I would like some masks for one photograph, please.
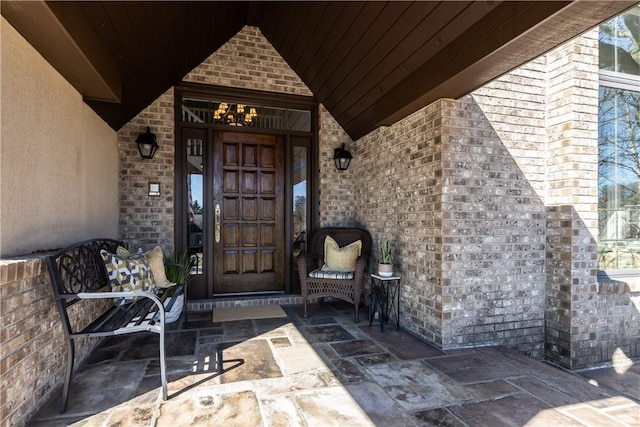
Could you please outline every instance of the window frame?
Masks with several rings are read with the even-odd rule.
[[[602,69],[599,69],[599,88],[603,86],[640,93],[640,76]],[[629,278],[636,279],[640,274],[640,268],[618,269],[602,270],[598,267],[597,272],[597,278],[598,282],[605,282],[617,279],[622,279]],[[598,145],[600,141],[600,135],[598,130]],[[600,105],[600,95],[598,95],[598,105]],[[598,232],[598,241],[600,240],[600,236]],[[599,89],[598,94],[601,93]],[[598,156],[598,162],[600,161]]]

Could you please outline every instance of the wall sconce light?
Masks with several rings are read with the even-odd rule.
[[[150,132],[150,128],[148,126],[145,133],[140,134],[136,140],[140,154],[143,159],[152,159],[156,151],[159,147],[156,140],[156,135]]]
[[[350,162],[353,157],[349,151],[345,149],[345,145],[343,142],[342,147],[334,148],[334,157],[333,157],[335,164],[337,170],[340,171],[347,170],[349,166]]]

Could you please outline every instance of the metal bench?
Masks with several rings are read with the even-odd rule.
[[[115,254],[118,246],[126,248],[126,243],[110,239],[93,239],[74,244],[46,258],[49,273],[68,348],[65,380],[63,391],[61,413],[66,411],[68,400],[69,387],[73,372],[75,353],[75,340],[87,337],[102,337],[140,332],[153,332],[159,334],[159,352],[163,400],[167,400],[167,386],[165,356],[165,310],[169,311],[178,295],[184,292],[184,284],[178,284],[172,289],[159,289],[157,293],[140,290],[121,292],[111,292],[107,270],[100,253],[102,249]],[[94,300],[96,316],[86,325],[79,325],[69,313],[71,307],[83,300]],[[123,298],[134,301],[123,305],[116,305],[113,300]],[[177,268],[183,268],[180,264],[166,263]],[[184,311],[186,317],[186,292],[185,294]]]

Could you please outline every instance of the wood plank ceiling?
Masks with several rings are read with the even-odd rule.
[[[231,38],[246,25],[258,26],[266,38],[354,140],[382,125],[389,125],[440,98],[458,98],[634,5],[635,1],[380,1],[358,2],[317,1],[313,2],[109,1],[2,1],[1,13],[84,97],[86,102],[116,131]]]

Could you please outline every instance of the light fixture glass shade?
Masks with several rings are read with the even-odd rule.
[[[244,104],[229,104],[225,102],[221,102],[213,113],[213,123],[234,126],[255,126],[255,119],[258,115],[256,107],[251,107]]]
[[[152,159],[156,152],[159,147],[156,141],[156,135],[150,132],[150,128],[147,126],[146,132],[139,135],[136,141],[137,142],[140,155],[143,159]]]
[[[335,164],[337,171],[347,170],[350,164],[350,162],[353,157],[349,151],[345,149],[345,144],[342,144],[342,147],[334,148],[334,157],[333,157]]]

